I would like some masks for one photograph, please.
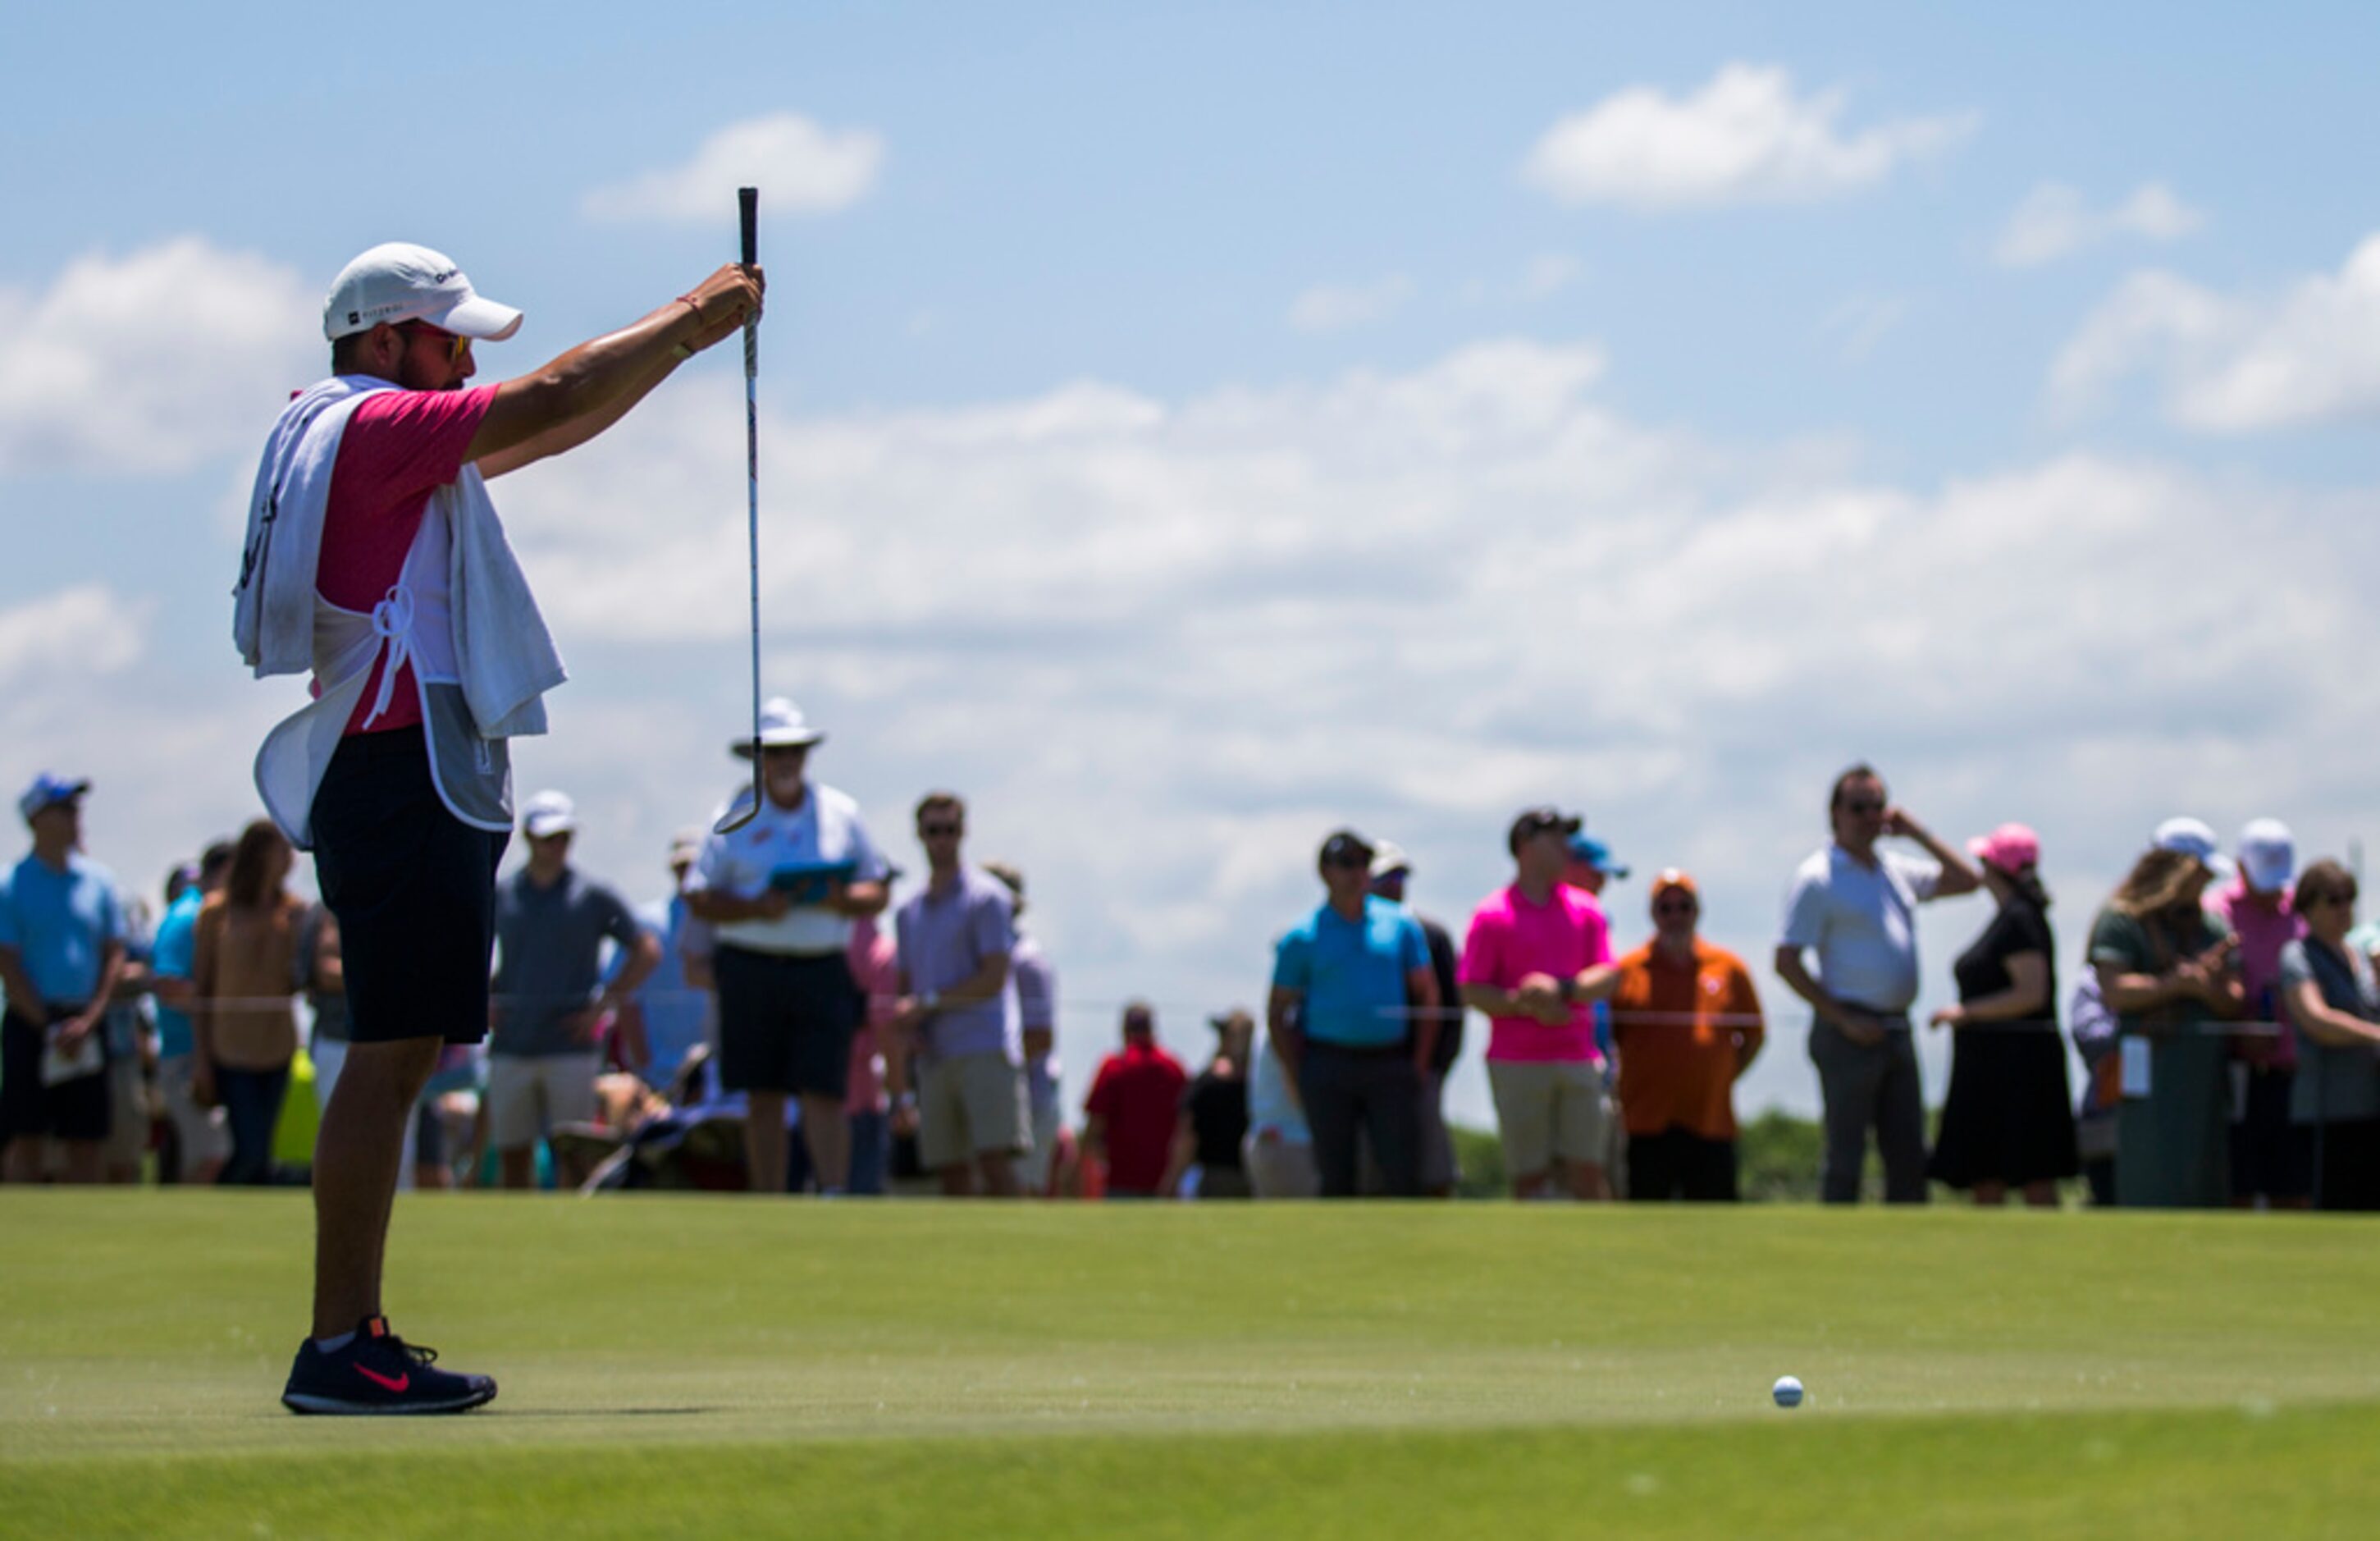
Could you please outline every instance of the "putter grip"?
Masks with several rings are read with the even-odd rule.
[[[758,188],[745,187],[738,189],[741,243],[741,262],[747,266],[757,265],[757,215]]]

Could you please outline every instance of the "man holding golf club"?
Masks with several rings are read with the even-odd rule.
[[[317,1245],[312,1329],[297,1357],[282,1401],[299,1414],[457,1413],[492,1399],[493,1379],[436,1368],[432,1351],[405,1344],[382,1316],[382,1256],[406,1125],[444,1042],[477,1042],[487,1029],[494,876],[512,822],[506,739],[544,730],[541,697],[564,673],[487,496],[485,481],[584,443],[621,419],[686,359],[747,328],[762,302],[747,202],[746,258],[626,326],[577,346],[531,372],[476,387],[474,345],[511,337],[521,312],[480,297],[454,261],[423,247],[392,242],[361,254],[338,276],[324,308],[332,376],[295,396],[274,427],[259,470],[237,598],[235,637],[257,675],[312,672],[316,699],[270,734],[255,767],[267,808],[298,846],[314,850],[322,896],[341,926],[352,1047],[322,1124],[313,1170]]]

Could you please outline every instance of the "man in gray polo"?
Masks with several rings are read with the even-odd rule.
[[[594,1086],[601,1057],[594,1037],[603,1014],[612,1013],[631,1063],[643,1059],[643,1036],[635,1007],[635,993],[660,961],[661,948],[613,889],[581,876],[568,862],[576,810],[567,795],[548,790],[530,799],[523,819],[529,859],[495,894],[498,954],[492,1003],[487,1117],[490,1142],[498,1152],[504,1186],[522,1190],[533,1185],[535,1146],[557,1125],[590,1121],[595,1111]],[[609,984],[600,988],[601,942],[608,937],[626,959]]]
[[[1800,866],[1790,892],[1774,964],[1779,977],[1814,1009],[1809,1051],[1819,1071],[1825,1106],[1822,1197],[1830,1204],[1857,1202],[1869,1128],[1874,1127],[1885,1169],[1887,1202],[1923,1203],[1926,1197],[1924,1108],[1908,1012],[1920,987],[1915,912],[1921,903],[1973,892],[1982,885],[1976,868],[1903,810],[1889,804],[1879,774],[1863,763],[1840,774],[1828,801],[1834,840]],[[1930,863],[1876,849],[1878,839],[1888,835],[1912,840],[1934,859]],[[1815,953],[1816,974],[1806,967],[1805,953]]]
[[[917,830],[930,867],[926,889],[902,905],[895,918],[900,998],[893,1021],[896,1037],[916,1046],[919,1080],[914,1097],[908,1092],[905,1053],[887,1055],[893,1090],[917,1118],[920,1162],[939,1173],[945,1195],[1014,1196],[1021,1191],[1015,1163],[1027,1148],[1029,1122],[1018,1000],[1010,967],[1015,945],[1012,904],[1005,885],[962,862],[965,805],[953,793],[929,793],[917,807]]]

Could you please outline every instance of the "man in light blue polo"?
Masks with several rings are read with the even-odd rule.
[[[1419,1194],[1420,1088],[1435,1050],[1439,1001],[1425,934],[1409,910],[1368,893],[1374,846],[1350,830],[1329,836],[1318,859],[1328,899],[1279,941],[1267,1018],[1270,1041],[1305,1110],[1323,1197],[1351,1197],[1358,1191],[1358,1131],[1367,1134],[1389,1195],[1406,1198]]]
[[[101,1023],[125,965],[124,928],[115,879],[81,855],[81,801],[91,783],[42,773],[21,795],[18,805],[32,836],[32,851],[0,879],[0,986],[6,997],[5,1024],[0,1025],[0,1177],[16,1183],[42,1180],[44,1139],[56,1139],[65,1155],[64,1178],[70,1183],[99,1183],[111,1112]]]

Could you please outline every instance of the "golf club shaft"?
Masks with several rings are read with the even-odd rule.
[[[750,577],[752,745],[755,768],[755,809],[761,792],[759,742],[761,704],[758,486],[757,383],[759,312],[747,312],[744,329],[744,357],[747,402],[747,476],[748,491],[747,516]],[[742,261],[747,267],[757,265],[757,188],[746,187],[738,190]]]

